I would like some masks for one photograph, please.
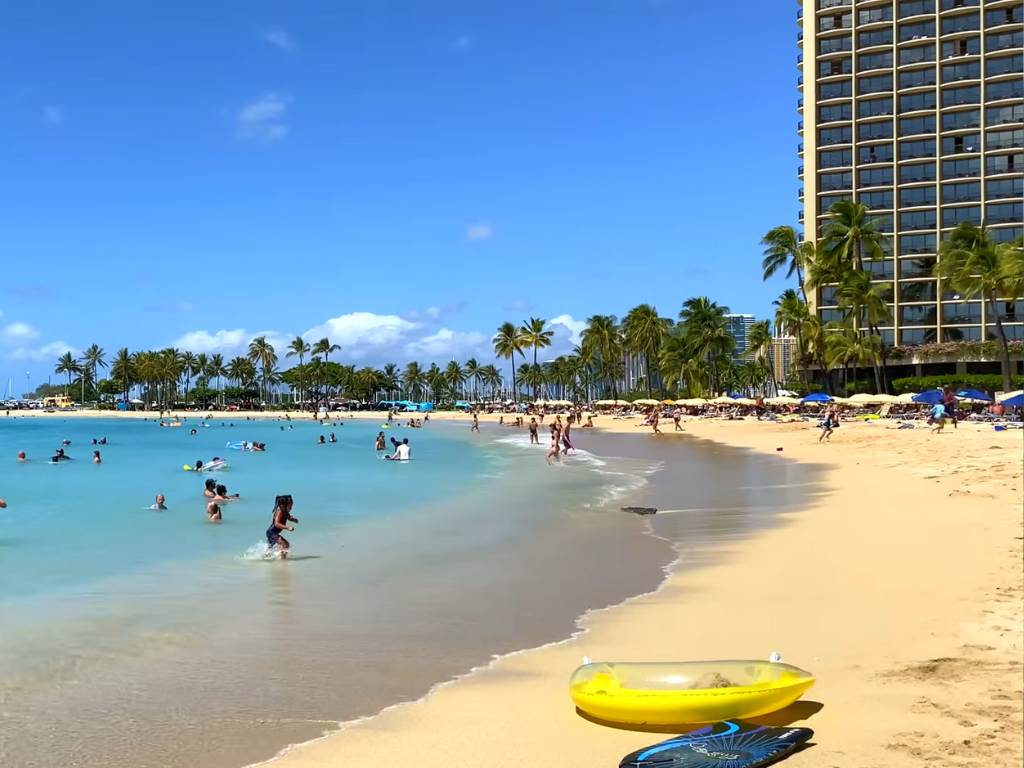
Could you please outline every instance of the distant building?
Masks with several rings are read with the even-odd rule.
[[[797,338],[781,335],[773,338],[771,350],[775,375],[777,382],[785,382],[791,369],[799,354]]]
[[[730,334],[736,340],[736,346],[732,354],[732,358],[735,363],[745,359],[748,348],[748,339],[751,326],[754,324],[755,320],[754,316],[750,314],[727,314],[725,316],[727,323],[727,329]]]

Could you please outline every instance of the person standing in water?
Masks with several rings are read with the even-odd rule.
[[[299,522],[298,518],[291,515],[293,500],[291,495],[280,495],[275,498],[275,505],[272,515],[272,522],[266,533],[268,547],[271,551],[278,550],[282,559],[287,557],[291,542],[281,535],[281,531],[295,531],[294,525],[288,524]]]
[[[216,501],[210,501],[207,505],[208,522],[216,522],[218,523],[222,521],[222,514],[220,506]]]
[[[536,417],[531,417],[529,425],[529,430],[530,444],[540,444],[538,433],[538,423]],[[542,414],[541,418],[543,418]]]
[[[480,432],[479,425],[478,413],[475,410],[472,415],[472,421],[471,432]]]
[[[570,431],[575,417],[571,414],[567,416],[565,425],[561,435],[564,448],[563,455],[567,455],[570,449],[574,449],[570,436]]]
[[[551,443],[545,459],[550,465],[553,460],[558,460],[560,453],[560,445],[561,431],[557,422],[550,424]]]
[[[155,503],[149,507],[154,511],[166,511],[167,509],[165,502],[165,496],[162,494],[157,494],[155,498]]]
[[[377,436],[375,442],[375,450],[378,455],[383,455],[386,449],[386,442],[384,432],[380,431]]]

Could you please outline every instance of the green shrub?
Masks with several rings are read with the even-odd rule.
[[[892,391],[897,394],[908,392],[921,392],[926,390],[949,386],[959,389],[966,388],[972,388],[994,393],[1002,388],[1002,377],[998,374],[949,374],[947,375],[897,378],[892,381]],[[1024,384],[1024,376],[1012,377],[1013,388],[1021,388]]]

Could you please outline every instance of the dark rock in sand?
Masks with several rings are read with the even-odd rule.
[[[657,508],[627,506],[621,508],[623,512],[628,512],[640,515],[651,515],[657,513]]]

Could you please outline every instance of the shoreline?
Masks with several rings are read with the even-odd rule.
[[[794,765],[817,765],[829,759],[855,765],[902,765],[961,754],[983,755],[994,765],[1020,765],[1020,434],[984,432],[967,424],[958,434],[933,439],[971,441],[955,472],[942,473],[946,453],[929,456],[934,465],[897,479],[896,470],[872,444],[933,437],[916,430],[912,437],[869,424],[845,424],[831,445],[816,445],[817,431],[803,423],[794,426],[751,422],[686,421],[685,434],[769,455],[784,446],[783,457],[820,462],[818,452],[851,453],[889,482],[895,479],[897,501],[915,501],[950,527],[903,559],[901,574],[908,583],[888,594],[883,582],[856,587],[876,570],[888,571],[895,557],[876,568],[869,550],[859,564],[850,563],[852,604],[831,593],[835,578],[795,579],[807,589],[805,610],[785,628],[786,620],[775,616],[780,602],[789,610],[800,595],[767,600],[775,591],[748,572],[773,561],[775,574],[784,585],[794,580],[790,572],[799,559],[772,553],[797,546],[797,540],[816,539],[822,510],[857,513],[850,496],[874,495],[849,476],[850,465],[832,463],[826,471],[827,501],[810,500],[805,510],[783,516],[782,524],[758,531],[738,547],[719,546],[710,562],[684,563],[685,547],[680,547],[655,590],[580,615],[569,638],[493,658],[488,664],[433,686],[424,697],[388,707],[376,715],[339,724],[340,727],[312,741],[289,746],[273,759],[255,764],[303,768],[372,761],[376,765],[455,765],[469,751],[497,766],[549,763],[552,754],[578,754],[580,762],[608,763],[674,729],[651,729],[648,733],[603,727],[580,718],[568,702],[567,677],[585,653],[598,660],[763,657],[779,649],[788,661],[819,674],[819,683],[803,701],[762,721],[802,724],[816,729],[816,746],[790,758]],[[959,568],[929,563],[929,554],[962,554],[964,527],[972,528],[963,504],[956,503],[972,490],[954,486],[948,474],[957,474],[968,461],[977,461],[991,437],[1004,454],[975,494],[993,517]],[[723,640],[720,629],[723,610],[732,623],[738,619],[728,592],[758,603],[749,631],[739,629]],[[882,550],[904,551],[922,512],[912,513]],[[600,419],[597,432],[640,433],[636,420]],[[885,519],[883,504],[862,509],[866,531],[860,534],[873,541],[872,525]],[[922,623],[902,607],[909,593],[927,604]],[[839,535],[815,558],[824,561],[853,542]],[[1004,554],[995,570],[989,553],[1001,541]],[[867,615],[875,619],[862,639],[855,630]],[[798,636],[803,633],[829,637],[835,645],[814,642]],[[847,435],[858,443],[835,451]]]

